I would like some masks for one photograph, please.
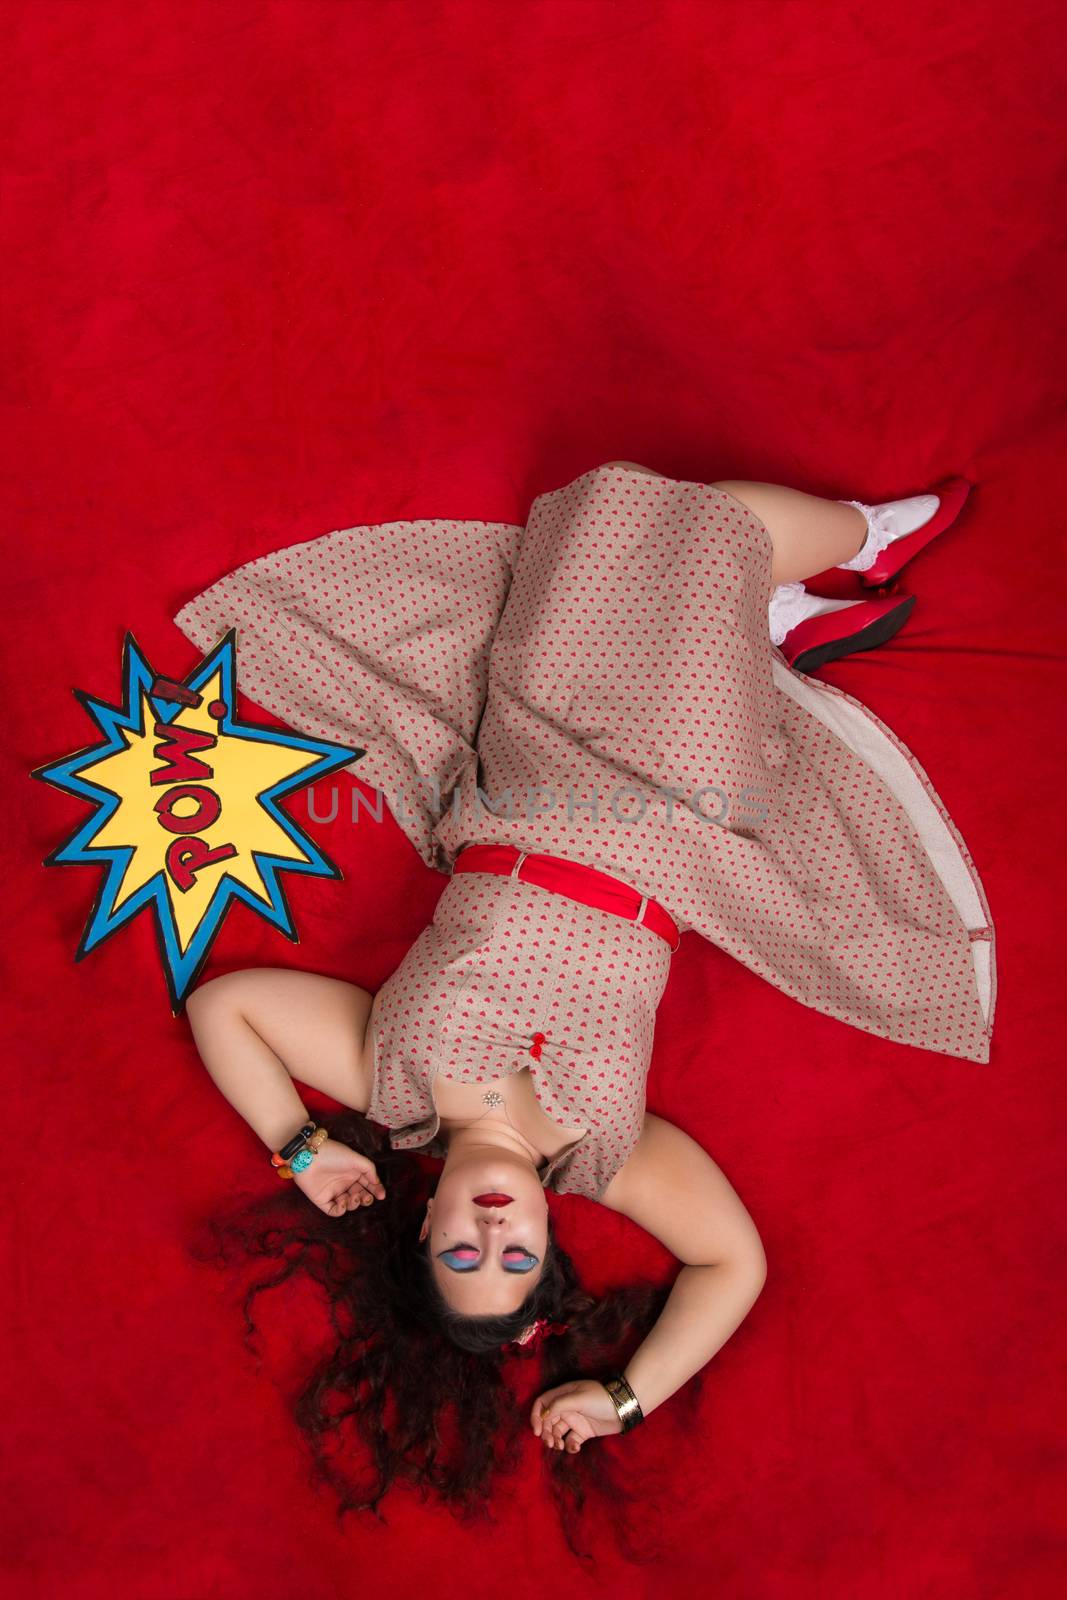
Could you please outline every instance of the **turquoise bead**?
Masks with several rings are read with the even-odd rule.
[[[290,1168],[293,1172],[301,1172],[309,1166],[314,1158],[313,1153],[305,1147],[298,1152],[289,1162]]]

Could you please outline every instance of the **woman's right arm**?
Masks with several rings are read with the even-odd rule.
[[[200,985],[187,999],[186,1010],[199,1053],[216,1086],[270,1150],[277,1150],[310,1118],[293,1080],[312,1087],[344,1105],[365,1112],[371,1098],[373,1063],[365,1036],[374,996],[356,985],[317,974],[281,968],[261,967],[226,974]]]
[[[704,1265],[687,1264],[682,1266],[659,1318],[622,1373],[636,1395],[645,1416],[663,1402],[712,1359],[746,1317],[765,1283],[765,1270],[747,1261]]]
[[[724,1174],[703,1148],[672,1123],[648,1113],[639,1143],[602,1198],[602,1202],[623,1213],[661,1240],[683,1264],[659,1318],[623,1371],[646,1415],[666,1400],[715,1355],[748,1314],[767,1278],[767,1261],[755,1224]]]
[[[716,1354],[751,1309],[766,1280],[767,1261],[753,1221],[723,1173],[702,1147],[672,1124],[647,1112],[639,1142],[601,1197],[601,1203],[630,1217],[661,1240],[683,1263],[659,1317],[623,1371],[646,1417],[678,1390]],[[530,1415],[531,1428],[547,1447],[575,1452],[591,1437],[621,1430],[611,1397],[600,1380],[581,1379],[544,1391],[534,1402]]]

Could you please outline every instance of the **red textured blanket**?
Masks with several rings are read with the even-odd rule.
[[[4,8],[3,128],[5,673],[14,725],[8,775],[6,1400],[0,1562],[9,1588],[33,1600],[239,1600],[419,1593],[459,1569],[467,1596],[662,1592],[734,1600],[1044,1600],[1062,1587],[1062,1142],[1059,810],[1062,785],[1063,247],[1056,139],[1065,84],[1058,8],[825,0],[525,0],[86,5],[24,1]],[[998,932],[998,1025],[988,1064],[907,1048],[815,1013],[697,938],[682,945],[659,1014],[648,1105],[705,1143],[755,1216],[771,1264],[765,1293],[710,1368],[702,1394],[616,1443],[659,1471],[661,1558],[643,1573],[600,1546],[595,1578],[570,1563],[545,1492],[538,1446],[483,1531],[400,1492],[373,1518],[336,1525],[328,1496],[313,1493],[287,1399],[330,1332],[310,1297],[259,1309],[269,1333],[261,1372],[243,1349],[237,1288],[189,1259],[187,1239],[211,1207],[272,1181],[260,1144],[207,1080],[183,1018],[172,1018],[152,928],[144,915],[79,964],[72,959],[101,877],[96,868],[40,865],[87,809],[27,774],[94,737],[72,686],[117,701],[123,636],[131,628],[158,671],[185,675],[197,657],[171,619],[185,599],[252,556],[353,523],[438,517],[521,521],[534,495],[617,458],[683,479],[754,478],[868,502],[920,492],[950,472],[977,485],[965,517],[904,570],[918,605],[894,641],[822,670],[887,721],[929,771],[976,860]],[[350,829],[341,818],[314,831],[344,877],[291,882],[297,945],[239,906],[221,929],[208,970],[293,964],[378,987],[427,921],[443,885],[397,827]],[[594,1286],[673,1272],[671,1258],[622,1218],[562,1195],[556,1224]]]

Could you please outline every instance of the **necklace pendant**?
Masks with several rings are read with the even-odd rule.
[[[502,1094],[495,1090],[491,1090],[482,1095],[483,1103],[492,1106],[499,1106],[504,1104],[504,1098]]]

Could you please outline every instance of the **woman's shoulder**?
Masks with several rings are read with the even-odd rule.
[[[633,1220],[659,1240],[685,1265],[711,1265],[727,1259],[756,1258],[762,1250],[754,1222],[721,1168],[695,1139],[667,1120],[646,1112],[642,1132],[633,1151],[601,1197],[601,1202]]]
[[[602,1203],[624,1214],[632,1215],[631,1207],[642,1204],[648,1192],[659,1192],[670,1182],[672,1162],[692,1163],[710,1159],[698,1143],[671,1122],[645,1110],[640,1133],[627,1158],[615,1173],[602,1198]]]
[[[647,1175],[649,1168],[649,1152],[651,1140],[647,1137],[648,1124],[657,1120],[647,1110],[644,1114],[642,1127],[637,1140],[623,1162],[619,1165],[599,1198],[600,1204],[626,1215],[626,1196],[643,1173]]]

